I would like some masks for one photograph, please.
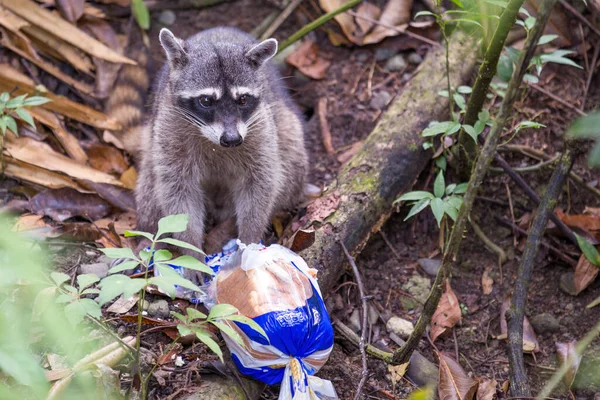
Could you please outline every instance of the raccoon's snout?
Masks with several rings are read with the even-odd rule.
[[[236,131],[225,132],[220,138],[220,144],[224,147],[235,147],[240,145],[243,143],[243,139],[241,135]]]

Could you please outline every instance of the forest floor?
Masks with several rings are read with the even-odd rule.
[[[410,80],[431,46],[403,35],[390,38],[376,45],[350,48],[333,46],[323,30],[309,35],[318,45],[318,57],[331,63],[321,80],[310,79],[290,66],[284,66],[285,82],[307,119],[306,138],[311,163],[310,181],[323,188],[333,182],[340,167],[370,133],[388,104]],[[500,308],[506,296],[511,293],[524,242],[522,235],[515,238],[513,230],[499,224],[497,218],[520,222],[527,230],[527,223],[536,207],[504,172],[492,172],[486,179],[472,215],[487,236],[507,253],[508,261],[499,267],[497,254],[487,249],[470,227],[465,234],[457,269],[452,272],[451,283],[463,310],[462,321],[434,344],[439,349],[457,357],[470,376],[494,378],[501,385],[509,376],[505,341],[494,338],[500,334]],[[397,349],[386,328],[385,320],[393,315],[416,323],[423,299],[420,295],[434,280],[420,265],[418,260],[439,259],[438,230],[433,215],[426,211],[404,222],[408,209],[402,206],[369,242],[357,260],[367,294],[373,296],[369,313],[369,342],[383,349]],[[600,318],[600,307],[586,308],[600,293],[600,279],[575,297],[565,292],[563,280],[574,268],[542,247],[529,291],[526,315],[533,323],[539,343],[539,353],[524,356],[533,391],[537,392],[557,367],[555,342],[568,342],[583,337]],[[578,69],[559,65],[549,65],[544,70],[538,85],[563,101],[556,100],[530,87],[523,92],[516,106],[513,127],[521,120],[534,120],[546,126],[539,129],[522,129],[509,144],[533,148],[553,157],[561,151],[565,129],[577,115],[572,106],[587,110],[600,105],[600,73],[593,74],[589,92],[584,95],[585,84],[590,74],[589,68]],[[175,11],[175,22],[169,27],[176,36],[184,38],[200,30],[221,25],[234,26],[250,31],[276,8],[255,0],[241,0],[196,11]],[[341,399],[352,399],[361,376],[361,356],[353,345],[336,336],[334,351],[318,376],[331,380]],[[360,301],[353,275],[349,272],[340,278],[339,285],[326,299],[330,313],[355,329]],[[405,380],[394,386],[384,362],[369,358],[369,376],[364,392],[371,399],[405,398],[413,386]],[[600,197],[570,180],[557,206],[567,214],[582,214],[586,207],[600,207]],[[173,374],[163,387],[158,380],[151,380],[151,396],[166,399],[180,387],[201,385],[201,376],[187,373]],[[97,253],[89,247],[58,246],[57,263],[68,271],[78,264],[94,261]],[[158,11],[153,17],[150,33],[152,60],[150,69],[152,78],[165,59],[157,38],[162,25]],[[317,106],[320,98],[327,98],[326,114],[335,153],[328,153],[324,148]],[[542,194],[552,172],[551,167],[544,167],[522,174],[538,194]],[[545,240],[576,261],[580,251],[550,227]],[[589,169],[583,156],[573,168],[590,186],[600,189],[600,174]],[[540,162],[504,147],[503,154],[512,167],[528,167]],[[273,36],[282,40],[307,22],[293,14]],[[171,341],[162,331],[144,336],[143,345],[151,349],[167,345]],[[435,174],[431,164],[415,184],[415,189],[430,190]],[[432,344],[422,339],[418,351],[437,365]],[[407,61],[400,71],[390,72],[386,65],[398,53]],[[575,390],[575,398],[593,398],[600,385],[591,390]],[[278,389],[270,388],[263,395],[264,399],[277,398]],[[130,330],[130,324],[117,320],[114,325],[121,330]],[[573,60],[585,66],[582,51]],[[587,46],[575,37],[572,48]],[[4,179],[3,187],[14,187],[16,183]],[[305,8],[314,14],[320,11],[308,4]],[[197,347],[188,351],[190,358],[197,355]],[[573,17],[570,23],[577,30],[578,24]]]

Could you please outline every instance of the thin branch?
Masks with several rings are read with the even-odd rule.
[[[543,88],[538,85],[529,82],[529,87],[530,87],[536,90],[550,98],[558,102],[567,108],[568,108],[582,116],[588,115],[576,106],[566,101],[558,96]]]
[[[333,316],[333,321],[336,328],[338,332],[348,340],[358,347],[360,344],[360,337],[351,329],[343,323],[337,318]],[[365,350],[367,354],[375,358],[382,360],[388,364],[392,364],[392,358],[393,354],[379,349],[369,344],[365,345]]]
[[[363,312],[361,324],[361,333],[359,347],[362,359],[362,376],[357,388],[354,400],[358,400],[360,398],[360,394],[368,377],[368,370],[366,353],[365,348],[365,333],[367,324],[368,308],[367,299],[365,295],[361,277],[357,266],[354,260],[341,240],[339,242],[352,268],[358,287],[362,305]]]
[[[582,95],[581,110],[584,110],[587,97],[589,90],[590,85],[596,69],[595,67],[597,63],[600,52],[600,42],[595,45],[592,61],[589,72],[583,96]]]
[[[523,321],[528,289],[541,239],[545,230],[549,217],[553,209],[574,161],[577,152],[572,148],[574,143],[570,140],[566,144],[566,149],[554,171],[549,183],[548,188],[537,210],[529,232],[526,246],[517,273],[514,291],[511,302],[511,306],[506,315],[508,326],[508,353],[510,369],[510,388],[512,396],[531,396],[531,394],[523,359]],[[555,0],[546,0],[543,5],[557,1]],[[549,15],[551,6],[545,9]]]
[[[337,9],[323,15],[312,22],[304,26],[299,30],[293,34],[287,39],[279,45],[279,52],[283,51],[286,48],[295,42],[303,37],[310,32],[316,29],[327,22],[332,19],[337,15],[350,9],[359,4],[363,0],[350,0]]]
[[[263,33],[260,37],[260,40],[264,40],[270,38],[271,36],[279,27],[291,14],[298,6],[303,0],[292,0],[288,5],[277,17],[273,22]]]
[[[588,26],[594,33],[600,37],[600,30],[572,6],[565,1],[564,0],[560,0],[561,5],[570,12],[582,22]],[[592,68],[593,70],[593,65]]]
[[[484,244],[488,249],[495,253],[498,257],[499,265],[504,264],[508,258],[506,254],[502,248],[495,244],[492,240],[488,238],[477,223],[472,219],[470,223],[476,235]]]

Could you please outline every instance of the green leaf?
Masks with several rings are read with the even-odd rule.
[[[438,96],[439,94],[440,96],[448,98],[449,97],[448,90],[441,90],[438,92]]]
[[[462,85],[457,88],[457,92],[463,94],[468,94],[472,93],[472,89],[470,86]]]
[[[497,73],[500,78],[504,81],[508,82],[511,78],[513,73],[514,67],[513,63],[509,56],[503,53],[500,57],[497,69]]]
[[[437,176],[434,182],[433,190],[435,197],[440,198],[444,195],[445,187],[445,181],[444,176],[442,171],[440,171]]]
[[[37,106],[45,104],[52,101],[52,100],[49,99],[41,96],[31,96],[33,97],[26,98],[23,103],[23,106]]]
[[[170,283],[189,289],[199,292],[203,292],[200,288],[187,279],[183,278],[179,273],[172,268],[167,265],[157,264],[155,268],[157,269],[160,274],[160,278],[163,278]]]
[[[522,129],[527,128],[533,128],[538,129],[542,127],[546,127],[546,125],[532,121],[523,121],[519,123],[515,129],[517,132]]]
[[[464,8],[464,6],[461,1],[457,0],[451,0],[452,2],[453,3],[459,7],[462,8]]]
[[[457,185],[455,184],[451,184],[447,186],[445,190],[445,194],[448,195],[452,194]]]
[[[468,187],[468,183],[462,183],[457,185],[454,191],[454,194],[461,194],[466,193]]]
[[[154,236],[151,234],[146,232],[138,231],[131,231],[127,230],[124,232],[124,236],[127,237],[133,237],[142,236],[152,241],[154,240]]]
[[[547,54],[543,54],[539,57],[542,63],[552,62],[554,63],[572,66],[580,69],[584,69],[576,63],[570,59],[563,56],[575,53],[574,51],[560,50],[555,51],[555,52]]]
[[[445,171],[446,171],[447,166],[447,162],[446,158],[443,154],[438,157],[434,159],[434,161],[436,165],[440,170]]]
[[[154,252],[153,258],[155,262],[158,262],[171,260],[173,256],[171,252],[165,249],[161,249]]]
[[[146,286],[146,281],[143,279],[132,279],[128,276],[120,274],[114,274],[116,275],[111,275],[105,278],[100,282],[101,290],[98,300],[101,306],[117,297],[123,294],[126,299],[130,298],[134,293],[138,292]]]
[[[269,339],[267,334],[261,326],[252,319],[243,315],[233,314],[222,318],[223,319],[235,321],[249,326],[251,329],[260,334],[267,339]]]
[[[108,257],[114,259],[124,258],[128,259],[137,260],[131,248],[105,248],[103,249],[99,249]]]
[[[78,290],[73,286],[68,284],[63,286],[64,289],[76,295],[78,294]]]
[[[136,267],[140,264],[138,261],[127,261],[119,264],[111,268],[108,272],[109,274],[113,274],[119,272],[132,269]]]
[[[228,336],[237,343],[242,346],[244,346],[243,340],[242,339],[240,335],[232,328],[228,325],[224,323],[217,321],[210,321],[211,323],[222,331],[222,333],[227,335]]]
[[[600,139],[595,145],[592,150],[589,156],[588,161],[588,165],[592,168],[594,168],[600,166]]]
[[[575,233],[577,240],[579,246],[582,252],[588,260],[591,263],[596,266],[600,267],[600,255],[598,251],[595,246],[590,243],[583,237]]]
[[[187,336],[192,334],[196,334],[191,329],[186,326],[182,324],[178,324],[177,327],[179,333],[181,337]]]
[[[408,220],[408,219],[417,214],[423,210],[428,206],[429,206],[431,199],[429,198],[423,198],[415,204],[413,206],[410,210],[408,214],[405,218],[404,221]]]
[[[454,134],[460,130],[461,124],[457,122],[453,122],[451,126],[446,129],[445,133],[448,135]]]
[[[449,215],[452,220],[455,221],[458,215],[458,211],[451,202],[447,199],[445,199],[444,204],[444,210],[445,214]]]
[[[212,307],[208,316],[209,321],[214,319],[223,318],[230,315],[236,315],[240,311],[232,305],[228,304],[217,304]]]
[[[223,361],[223,355],[221,350],[219,346],[211,337],[207,332],[199,330],[196,330],[195,332],[198,339],[208,346],[213,353],[215,353],[220,359],[222,363]]]
[[[464,124],[466,125],[464,125],[462,126],[465,132],[477,143],[478,132],[476,130],[473,126]],[[479,122],[481,121],[476,121]]]
[[[425,387],[425,388],[413,390],[408,397],[407,400],[430,400],[435,398],[434,390],[430,387]],[[486,2],[490,2],[489,0]]]
[[[13,109],[18,108],[23,106],[23,101],[27,95],[23,95],[15,97],[7,102],[6,103],[6,108],[11,109]]]
[[[189,269],[198,271],[203,272],[210,275],[215,275],[215,272],[209,267],[195,258],[191,256],[181,256],[173,260],[169,261],[169,264]]]
[[[402,201],[413,201],[425,199],[433,199],[434,197],[435,196],[431,193],[426,191],[413,191],[406,193],[397,199],[396,198],[395,203]]]
[[[559,37],[557,36],[559,35],[552,34],[549,34],[541,36],[537,44],[538,46],[543,45],[549,43]]]
[[[171,314],[172,315],[176,318],[184,323],[188,322],[187,321],[186,317],[183,315],[179,313],[175,312],[172,311]]]
[[[483,122],[487,122],[490,118],[490,114],[489,110],[485,109],[478,113],[478,120],[482,121]]]
[[[148,9],[143,1],[144,0],[131,0],[131,9],[134,16],[139,26],[144,30],[148,30],[150,26],[150,14]]]
[[[65,293],[58,295],[55,301],[55,302],[60,304],[63,303],[69,303],[75,299],[75,297],[71,294],[64,294]]]
[[[77,280],[78,284],[79,292],[82,292],[83,290],[84,289],[100,280],[98,276],[95,274],[83,274],[77,276]]]
[[[2,116],[4,117],[0,118],[0,130],[2,133],[2,135],[6,135],[7,124],[5,118],[5,117],[9,117],[10,118],[9,116]]]
[[[528,31],[532,29],[535,24],[536,20],[535,18],[530,16],[531,17],[527,17],[524,22],[525,27]]]
[[[464,96],[460,95],[462,94],[454,93],[453,96],[454,101],[459,108],[464,111],[466,107],[466,102]]]
[[[93,294],[97,295],[100,294],[100,290],[96,289],[85,289],[82,293],[81,291],[81,295]]]
[[[198,319],[207,319],[207,315],[193,308],[189,307],[188,307],[186,311],[190,321],[192,321]]]
[[[65,282],[69,280],[70,280],[70,276],[66,274],[58,272],[52,272],[50,275],[50,276],[57,286],[59,286]]]
[[[16,108],[16,114],[24,121],[33,128],[36,129],[36,127],[32,116],[26,110],[22,108],[18,108],[17,110]]]
[[[452,129],[457,123],[453,121],[446,121],[444,122],[439,122],[434,124],[427,128],[422,131],[422,137],[428,137],[435,136],[444,133],[446,133]],[[460,123],[459,126],[460,128]]]
[[[445,201],[449,202],[456,210],[460,210],[461,207],[463,202],[462,198],[458,196],[454,195],[452,195],[445,199]]]
[[[430,142],[424,142],[422,145],[423,150],[427,150],[433,147],[433,144]]]
[[[183,248],[192,250],[202,254],[205,254],[202,250],[195,246],[186,242],[180,240],[169,238],[164,238],[157,241],[160,242],[169,244]]]
[[[188,221],[188,214],[178,214],[165,217],[159,220],[158,225],[158,232],[156,236],[157,239],[164,234],[170,233],[174,233],[183,232],[187,229]]]
[[[431,208],[438,225],[438,227],[440,227],[441,221],[444,215],[444,203],[442,199],[440,198],[434,198],[431,202]]]
[[[429,11],[421,11],[416,14],[415,13],[414,19],[415,19],[421,16],[432,16],[437,17],[436,14],[433,13]]]
[[[2,118],[6,127],[11,130],[14,134],[18,136],[18,130],[17,125],[15,120],[12,116],[8,115],[4,115]],[[5,132],[2,133],[5,134]]]
[[[67,318],[71,324],[71,325],[75,326],[79,324],[87,314],[87,311],[84,305],[79,301],[75,301],[67,305],[66,305],[64,310]]]
[[[83,298],[85,299],[80,299],[79,302],[84,308],[87,314],[95,318],[101,318],[102,314],[101,313],[101,308],[99,304],[95,301],[91,299],[89,299]]]
[[[3,92],[0,96],[0,102],[5,103],[7,103],[10,99],[10,94],[7,92]]]
[[[539,83],[539,79],[537,76],[530,74],[525,74],[523,78],[525,82],[536,84]]]
[[[568,129],[568,134],[575,137],[583,138],[596,137],[600,138],[600,112],[598,112],[582,117],[580,117],[573,122]]]
[[[475,134],[476,132],[477,136],[482,133],[486,125],[486,123],[480,120],[477,120],[474,126]]]

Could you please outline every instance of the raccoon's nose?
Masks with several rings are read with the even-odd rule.
[[[235,147],[243,143],[243,139],[240,134],[236,132],[232,134],[227,133],[223,134],[220,139],[220,144],[224,147]]]

